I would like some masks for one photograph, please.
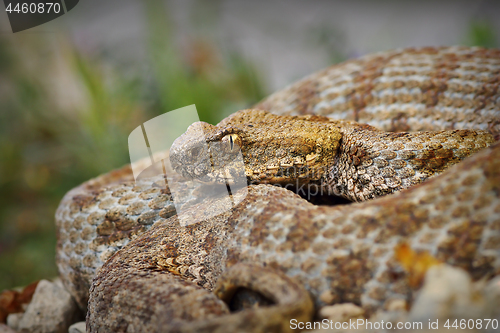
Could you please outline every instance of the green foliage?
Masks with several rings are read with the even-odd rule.
[[[189,49],[179,51],[171,37],[172,28],[167,17],[163,2],[148,0],[145,4],[148,20],[148,44],[153,73],[158,93],[158,102],[161,113],[176,109],[187,105],[196,104],[200,120],[215,124],[229,114],[239,109],[250,106],[264,97],[260,82],[256,77],[254,68],[238,54],[217,54],[214,49],[216,46],[196,37],[192,41]]]
[[[490,48],[494,48],[499,46],[495,32],[494,26],[491,22],[483,20],[475,20],[470,23],[469,31],[467,38],[468,41],[467,45],[474,46],[480,46]]]

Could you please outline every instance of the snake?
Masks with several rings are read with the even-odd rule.
[[[56,212],[57,241],[56,260],[62,282],[81,308],[87,310],[87,330],[91,332],[181,332],[290,331],[290,319],[311,321],[322,306],[352,302],[371,314],[397,298],[410,302],[420,286],[398,260],[397,249],[404,245],[417,253],[427,253],[438,261],[465,269],[475,280],[492,278],[500,273],[500,50],[460,46],[397,49],[368,55],[328,67],[273,94],[250,109],[238,111],[216,125],[197,123],[205,135],[194,135],[190,126],[163,158],[169,158],[178,184],[183,185],[190,208],[183,212],[196,223],[184,225],[179,222],[171,192],[162,174],[135,182],[130,165],[94,178],[66,193]],[[205,213],[224,204],[219,197],[200,199],[205,183],[230,183],[243,177],[250,184],[231,195],[245,194],[241,202],[213,217]],[[353,203],[319,204],[296,191],[306,185],[349,200]],[[221,151],[224,169],[215,169],[207,157]],[[243,156],[244,168],[234,166],[236,151]]]

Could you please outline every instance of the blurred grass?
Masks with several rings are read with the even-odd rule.
[[[490,21],[486,20],[474,20],[470,22],[466,45],[475,46],[479,46],[491,48],[499,47],[498,38],[495,34],[495,30],[493,25]]]
[[[54,213],[60,200],[69,189],[92,177],[129,163],[127,140],[129,133],[143,122],[165,112],[191,104],[196,104],[201,120],[216,123],[230,113],[255,103],[264,96],[262,85],[253,66],[237,53],[223,54],[216,51],[217,47],[209,40],[194,36],[186,49],[179,49],[174,42],[175,31],[168,25],[169,19],[161,2],[147,1],[144,6],[148,24],[148,63],[134,66],[119,64],[103,54],[86,52],[75,47],[67,37],[40,34],[0,35],[0,290],[27,284],[38,279],[56,277],[55,254],[56,234],[54,224]],[[148,68],[147,73],[129,70],[134,67],[140,69]]]

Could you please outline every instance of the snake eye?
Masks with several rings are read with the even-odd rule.
[[[226,148],[227,150],[231,152],[239,147],[241,143],[241,140],[239,136],[235,134],[228,134],[222,138],[222,142]],[[238,147],[234,147],[237,145],[238,145]]]

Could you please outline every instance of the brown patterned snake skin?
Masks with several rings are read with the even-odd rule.
[[[241,111],[225,119],[218,126],[204,125],[207,138],[221,141],[225,147],[239,146],[245,158],[246,176],[253,182],[285,184],[299,179],[300,184],[318,184],[358,203],[334,206],[316,206],[284,188],[262,184],[249,186],[246,198],[232,210],[198,223],[181,227],[176,216],[170,193],[161,178],[135,183],[129,166],[86,182],[69,192],[62,201],[56,214],[58,233],[57,261],[63,283],[83,308],[88,304],[87,329],[92,332],[289,331],[290,317],[307,322],[322,305],[349,302],[361,305],[368,315],[396,297],[410,300],[417,287],[408,283],[409,275],[395,259],[394,248],[405,242],[416,252],[426,251],[439,260],[467,270],[474,279],[487,278],[500,274],[500,143],[495,143],[500,137],[500,51],[477,48],[451,47],[396,50],[367,56],[330,67],[272,95],[251,110]],[[172,163],[178,171],[208,180],[219,176],[191,164],[196,141],[188,133],[177,141],[178,150],[172,148]],[[198,204],[187,213],[199,219],[204,210],[219,204],[217,197]],[[308,167],[304,177],[287,174],[289,166]],[[233,312],[252,303],[252,299],[263,306]],[[420,133],[388,133],[384,131],[416,131]],[[277,117],[256,108],[284,116]],[[191,197],[196,202],[196,188]]]

